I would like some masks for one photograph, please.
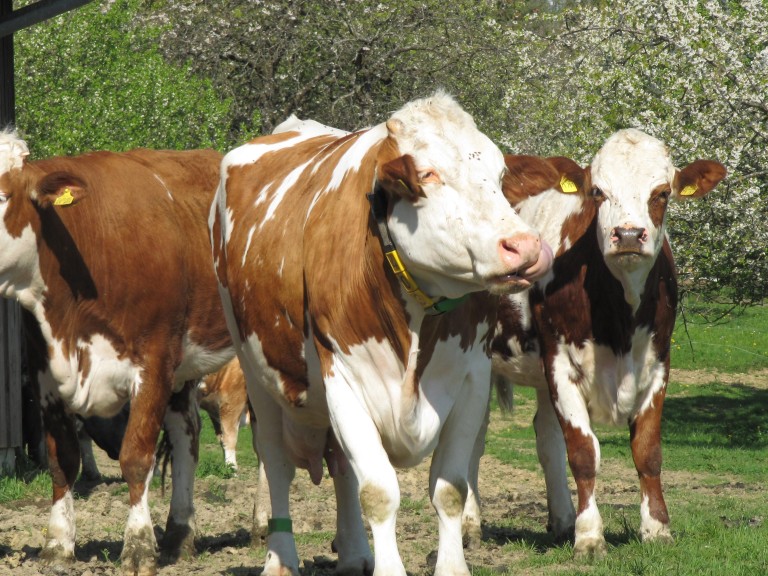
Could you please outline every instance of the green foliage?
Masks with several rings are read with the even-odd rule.
[[[51,20],[16,33],[17,105],[17,126],[28,140],[33,157],[80,153],[96,149],[124,150],[136,147],[179,149],[211,147],[223,150],[229,146],[231,101],[222,98],[209,80],[197,77],[187,68],[166,64],[157,46],[162,29],[157,26],[137,25],[136,14],[140,0],[118,0],[108,5],[90,4]]]
[[[51,478],[47,471],[40,470],[32,462],[24,461],[17,465],[16,470],[16,474],[12,476],[0,476],[0,504],[4,504],[15,501],[29,498],[50,497],[52,487]]]

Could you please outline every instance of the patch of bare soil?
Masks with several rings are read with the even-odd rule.
[[[27,576],[109,576],[120,573],[119,560],[127,511],[127,489],[120,477],[119,466],[96,449],[104,482],[78,483],[76,564],[63,567],[45,566],[38,561],[48,519],[49,497],[0,507],[0,575]],[[483,543],[479,548],[465,551],[469,565],[514,572],[523,550],[546,554],[557,546],[546,532],[547,511],[543,475],[538,471],[526,471],[485,455],[480,469],[480,489],[483,506]],[[263,569],[265,549],[251,547],[250,536],[253,504],[255,500],[257,470],[246,468],[234,479],[207,478],[196,482],[195,499],[200,551],[195,558],[160,567],[159,576],[181,576],[219,574],[234,576],[258,576]],[[299,470],[291,492],[293,519],[304,576],[332,575],[336,558],[329,543],[335,529],[335,502],[331,480],[325,478],[319,487],[312,485],[306,473]],[[402,505],[398,521],[398,540],[405,567],[412,576],[430,575],[437,542],[437,520],[428,498],[428,463],[400,472]],[[636,473],[629,463],[604,461],[598,478],[598,501],[601,507],[620,509],[640,505]],[[664,472],[664,483],[669,495],[675,487],[715,493],[722,490],[736,496],[751,489],[735,482],[709,488],[694,473]],[[729,376],[675,371],[671,380],[683,383],[706,383],[714,380],[739,382],[755,386],[766,386],[768,373]],[[170,489],[162,496],[159,489],[152,489],[151,500],[156,536],[161,539],[169,504]],[[530,415],[515,414],[491,420],[492,429],[509,425],[510,419],[530,422]],[[504,546],[513,541],[524,546]],[[674,502],[668,498],[670,509],[674,512]]]

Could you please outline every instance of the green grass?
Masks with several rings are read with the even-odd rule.
[[[671,346],[672,368],[687,369],[706,369],[727,372],[744,372],[768,368],[768,305],[751,307],[744,309],[732,309],[728,306],[700,302],[689,296],[684,304],[682,313],[678,316]]]

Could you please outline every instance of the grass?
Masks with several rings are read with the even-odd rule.
[[[674,368],[689,370],[694,369],[705,369],[739,373],[768,368],[768,305],[751,307],[744,309],[733,309],[729,306],[701,302],[691,296],[687,298],[678,317],[671,346],[672,362]]]

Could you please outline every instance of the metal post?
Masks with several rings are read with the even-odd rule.
[[[20,316],[19,306],[15,301],[0,299],[0,475],[15,473],[15,450],[22,445],[21,355]],[[15,97],[13,35],[9,34],[0,39],[0,129],[15,123]],[[5,18],[12,13],[12,0],[0,0],[0,18]]]

